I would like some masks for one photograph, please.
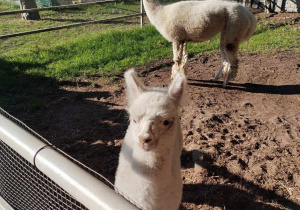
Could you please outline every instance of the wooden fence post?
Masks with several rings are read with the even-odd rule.
[[[22,10],[26,9],[37,8],[36,2],[33,0],[20,0],[20,9]],[[38,12],[30,12],[28,13],[22,13],[21,16],[24,20],[40,20],[40,16]]]
[[[143,6],[143,0],[140,0],[140,11],[141,15],[140,19],[141,23],[140,24],[142,28],[143,26],[143,21],[144,23],[143,16],[144,11]]]

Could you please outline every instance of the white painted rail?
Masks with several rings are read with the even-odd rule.
[[[120,209],[124,210],[139,209],[132,204],[112,189],[103,183],[94,176],[72,161],[62,153],[46,142],[42,141],[35,132],[16,119],[10,116],[0,108],[0,141],[2,141],[31,164],[55,183],[88,209],[95,210],[105,209],[106,210],[115,210]],[[10,203],[6,204],[1,196],[2,194],[6,194],[5,187],[1,186],[3,180],[0,180],[0,208],[7,209]],[[1,174],[1,173],[5,173],[5,164],[3,164],[4,160],[0,160],[0,179],[8,174]],[[15,174],[22,174],[23,177],[32,176],[31,174],[25,175],[23,171],[17,172]],[[24,192],[31,189],[20,189]],[[5,151],[0,151],[3,155]],[[6,156],[0,156],[2,159]],[[21,170],[17,168],[14,170]],[[31,209],[29,206],[27,209]]]

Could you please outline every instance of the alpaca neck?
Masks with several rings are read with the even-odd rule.
[[[158,174],[164,174],[171,171],[172,165],[172,160],[173,152],[171,148],[169,149],[165,149],[158,151],[145,151],[138,145],[136,145],[134,149],[133,147],[133,152],[132,156],[133,160],[133,164],[132,165],[137,172],[141,174],[148,175],[150,175],[154,173],[158,176],[160,175]]]
[[[149,10],[149,12],[155,12],[155,11],[163,6],[159,1],[160,0],[143,0],[144,7],[145,7],[147,13],[147,10]]]
[[[160,12],[163,8],[164,6],[161,4],[160,4],[159,0],[143,0],[144,7],[147,15],[150,21],[154,26],[158,27],[161,22],[161,19],[163,19],[163,17],[161,17],[162,12]]]

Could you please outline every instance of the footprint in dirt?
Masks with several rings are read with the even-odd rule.
[[[242,106],[245,108],[253,108],[254,107],[252,103],[248,102],[247,102]]]

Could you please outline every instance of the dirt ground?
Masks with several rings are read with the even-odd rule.
[[[210,81],[220,67],[220,53],[195,55],[190,57],[188,72],[188,87],[186,99],[181,115],[181,121],[184,138],[184,149],[181,157],[184,188],[181,209],[300,209],[300,72],[300,52],[278,51],[266,55],[256,54],[239,53],[240,63],[239,72],[236,80],[231,82],[226,89],[222,88],[221,82],[214,83]],[[56,146],[70,155],[103,175],[113,182],[118,160],[118,156],[122,142],[128,123],[124,90],[124,82],[122,76],[112,79],[98,78],[86,79],[78,78],[76,82],[62,82],[59,89],[44,97],[48,104],[43,109],[33,112],[14,111],[13,114]],[[137,69],[146,86],[167,86],[170,82],[171,59],[166,59]],[[268,17],[280,22],[288,20],[283,14]]]

